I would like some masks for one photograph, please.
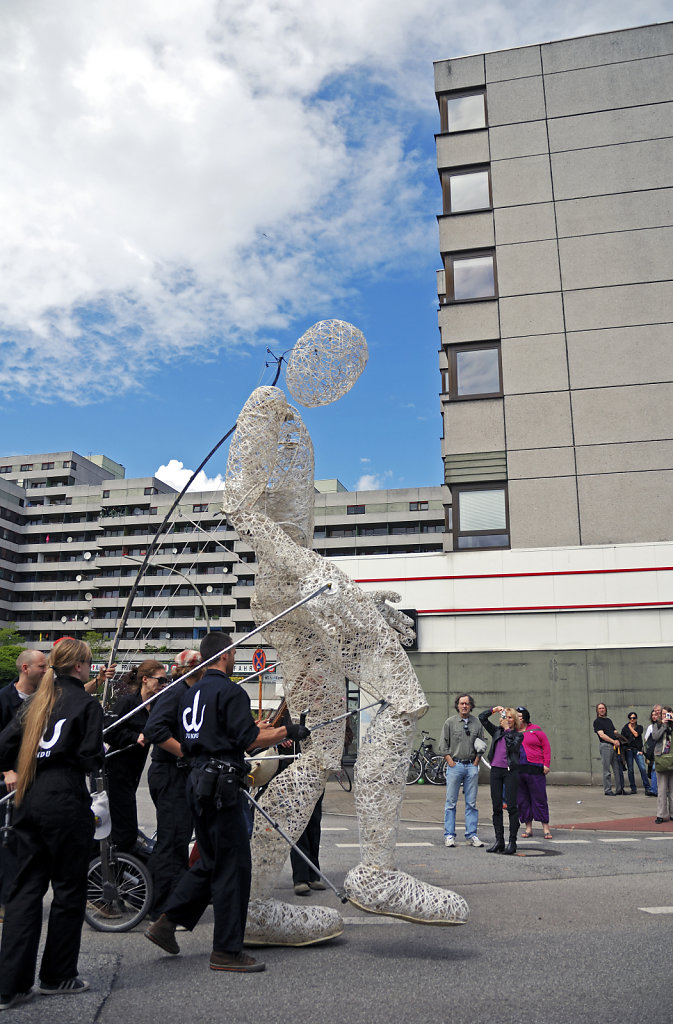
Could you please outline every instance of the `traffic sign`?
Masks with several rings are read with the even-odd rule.
[[[266,666],[266,656],[264,650],[257,648],[253,654],[252,659],[253,672],[262,672]]]

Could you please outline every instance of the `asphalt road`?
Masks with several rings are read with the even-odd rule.
[[[212,918],[209,910],[193,934],[179,933],[181,956],[166,956],[143,937],[143,924],[132,933],[113,935],[84,928],[79,971],[91,982],[91,991],[78,996],[40,997],[11,1013],[14,1021],[115,1024],[121,1021],[158,1022],[184,1019],[231,1024],[332,1024],[338,1022],[471,1022],[496,1021],[500,1024],[612,1023],[634,1017],[652,1024],[669,1024],[673,1015],[668,990],[668,963],[673,927],[673,833],[657,831],[613,831],[555,829],[555,840],[521,843],[521,857],[498,857],[459,843],[455,849],[443,848],[441,821],[442,792],[411,794],[399,835],[399,866],[434,884],[455,889],[469,901],[471,917],[465,927],[426,927],[363,913],[348,904],[340,909],[345,919],[344,936],[320,947],[258,951],[268,965],[265,973],[244,977],[208,971]],[[350,798],[329,785],[321,855],[323,868],[339,887],[348,868],[358,860],[357,829]],[[286,870],[276,895],[298,903]],[[311,894],[310,901],[340,906],[330,891]],[[593,800],[602,812],[601,794],[588,790],[578,810],[586,818],[585,800]],[[493,832],[482,814],[481,837],[488,840]]]

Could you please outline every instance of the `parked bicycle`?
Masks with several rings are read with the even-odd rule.
[[[426,731],[422,731],[422,738],[417,750],[413,751],[410,756],[406,784],[410,785],[416,783],[423,777],[425,781],[433,785],[444,785],[446,781],[446,762],[443,756],[435,753],[433,746],[434,738]]]
[[[331,776],[334,777],[341,787],[346,792],[350,792],[352,788],[352,778],[347,768],[342,763],[341,768],[331,771]]]

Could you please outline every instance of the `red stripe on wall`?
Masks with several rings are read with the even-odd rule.
[[[448,575],[365,578],[359,578],[354,581],[360,583],[411,582],[453,580],[492,579],[546,577],[598,574],[635,573],[673,571],[673,566],[662,566],[658,567],[648,567],[605,569],[567,570],[531,572]]]

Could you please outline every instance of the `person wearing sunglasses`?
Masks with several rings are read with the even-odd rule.
[[[628,715],[628,721],[621,731],[626,740],[624,747],[626,758],[628,778],[632,794],[637,793],[634,768],[634,760],[638,767],[646,795],[651,795],[651,791],[643,751],[643,726],[638,723],[638,715],[631,711]]]
[[[473,699],[468,693],[457,697],[454,705],[458,714],[448,718],[444,724],[437,752],[444,755],[446,763],[446,794],[444,836],[445,847],[455,847],[456,825],[456,809],[461,785],[465,796],[465,839],[469,845],[479,848],[485,845],[477,836],[478,812],[476,805],[478,790],[478,769],[480,754],[475,747],[475,741],[482,740],[481,747],[485,750],[484,729],[477,718],[471,714],[474,707]]]
[[[168,681],[164,665],[153,659],[148,659],[126,673],[122,681],[129,692],[119,698],[112,710],[112,719],[117,720],[134,711],[136,712],[118,727],[111,730],[105,737],[109,745],[109,755],[106,759],[106,766],[111,822],[110,840],[120,851],[132,852],[137,841],[138,827],[136,793],[144,769],[149,747],[145,743],[143,731],[150,713],[150,707],[141,707],[143,703],[161,691]]]

